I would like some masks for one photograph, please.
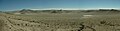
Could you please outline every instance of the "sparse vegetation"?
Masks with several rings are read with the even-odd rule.
[[[103,10],[96,10],[84,11],[74,10],[76,11],[70,10],[45,10],[41,11],[35,10],[37,11],[32,10],[28,10],[22,9],[24,10],[13,12],[15,13],[6,13],[8,12],[4,13],[0,13],[0,28],[1,26],[0,31],[2,28],[2,31],[119,31],[120,29],[120,21],[119,10],[112,9],[110,10],[105,11]],[[27,14],[13,14],[16,13],[23,13],[23,12]],[[85,18],[82,17],[86,17],[83,15],[93,15],[91,16],[86,16],[87,17]],[[110,11],[109,13],[107,12]],[[4,29],[3,27],[4,24]],[[67,13],[68,12],[70,13]]]

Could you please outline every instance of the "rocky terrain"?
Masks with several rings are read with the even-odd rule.
[[[68,11],[70,10],[47,10],[39,11],[25,10],[10,12],[6,12],[0,13],[0,31],[120,31],[120,11],[118,10],[110,9],[112,10],[105,10],[102,9],[98,10],[82,10],[84,11],[80,10],[82,11],[76,10],[75,11],[73,10]]]

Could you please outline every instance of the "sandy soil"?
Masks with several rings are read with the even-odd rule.
[[[33,14],[27,15],[29,14],[25,15],[27,14],[8,14],[0,13],[0,31],[120,31],[120,18],[119,14],[113,15],[109,14],[111,15],[102,14],[102,15],[94,13],[63,13],[59,14],[61,13],[58,14],[54,13],[56,14],[44,13],[38,14],[34,15],[36,14],[31,15]]]

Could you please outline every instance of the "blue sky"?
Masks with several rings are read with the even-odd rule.
[[[120,8],[120,0],[0,0],[0,10],[14,10],[27,8],[34,9],[39,9],[52,8]]]

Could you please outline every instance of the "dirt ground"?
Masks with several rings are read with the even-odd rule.
[[[119,16],[120,13],[108,13],[108,14],[104,12],[93,12],[85,13],[87,12],[83,13],[76,13],[72,12],[74,13],[38,13],[30,14],[32,13],[20,14],[10,14],[0,13],[0,31],[120,31],[120,14]]]

